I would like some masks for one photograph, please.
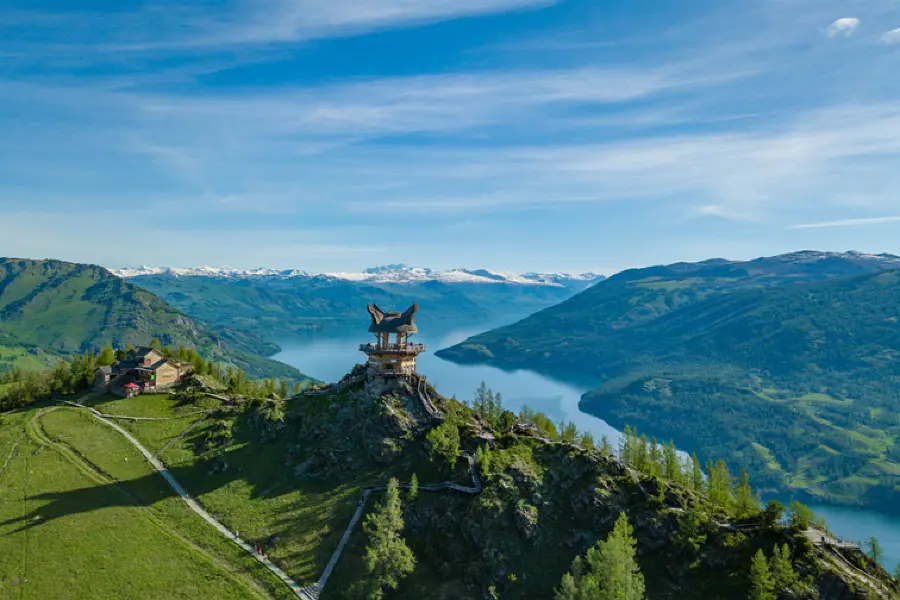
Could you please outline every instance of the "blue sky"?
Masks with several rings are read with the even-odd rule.
[[[462,266],[512,270],[613,270],[634,266],[717,256],[747,258],[801,249],[900,251],[900,4],[895,0],[759,0],[755,2],[639,0],[282,0],[133,2],[128,0],[3,0],[0,9],[0,255],[60,258],[108,265],[207,265],[345,270],[396,262],[439,268]]]

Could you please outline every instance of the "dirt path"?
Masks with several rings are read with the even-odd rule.
[[[78,405],[82,409],[89,410],[95,419],[120,433],[141,453],[150,464],[167,482],[170,486],[188,506],[195,513],[216,529],[223,535],[255,558],[286,584],[298,598],[305,600],[315,600],[317,596],[311,594],[292,579],[279,567],[266,557],[257,553],[253,547],[223,525],[192,499],[184,488],[161,462],[133,436],[125,429],[108,419],[95,409]]]

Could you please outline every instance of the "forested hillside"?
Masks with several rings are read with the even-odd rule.
[[[262,554],[300,586],[315,586],[315,594],[296,594],[303,598],[439,600],[465,598],[524,600],[581,600],[619,597],[612,592],[630,589],[627,598],[661,600],[730,600],[790,598],[798,600],[884,600],[900,594],[900,584],[859,548],[837,544],[806,507],[794,502],[788,514],[777,501],[761,507],[745,474],[721,461],[702,467],[696,459],[681,458],[672,444],[659,445],[630,429],[618,449],[569,425],[559,429],[544,415],[523,409],[518,415],[504,409],[499,397],[482,385],[471,404],[444,397],[433,387],[401,379],[378,383],[360,381],[358,368],[341,382],[286,399],[258,390],[222,391],[212,397],[190,386],[171,396],[90,399],[90,407],[39,403],[2,414],[0,453],[9,457],[8,486],[0,487],[0,567],[12,576],[0,579],[0,591],[24,591],[23,598],[128,597],[136,582],[159,598],[295,598],[294,593],[253,558]],[[156,455],[179,486],[177,493],[134,449],[135,442]],[[227,530],[225,535],[190,511],[180,494],[188,494]],[[122,550],[139,557],[158,555],[162,569],[118,559]],[[54,561],[31,561],[26,550],[37,546]]]
[[[900,270],[880,271],[886,263],[849,257],[796,265],[775,275],[760,277],[747,268],[742,276],[734,276],[735,266],[707,263],[697,269],[669,267],[621,274],[560,305],[515,325],[478,336],[439,354],[468,361],[480,356],[506,366],[529,364],[554,373],[574,372],[607,382],[583,398],[581,408],[620,427],[629,422],[698,452],[702,458],[721,455],[748,466],[757,482],[768,492],[803,492],[835,502],[870,506],[896,512],[900,495],[900,405],[896,391],[900,380]],[[877,270],[866,275],[845,276],[857,270]]]
[[[404,283],[347,281],[326,276],[292,277],[244,277],[182,276],[160,274],[132,277],[129,281],[158,295],[187,314],[228,328],[253,331],[273,341],[287,333],[335,332],[357,331],[368,322],[362,307],[373,302],[381,306],[402,309],[417,302],[428,309],[422,311],[418,322],[424,329],[435,330],[482,325],[487,327],[501,319],[507,322],[561,302],[593,282],[586,280],[567,281],[558,285],[502,283],[480,283],[431,281]]]
[[[196,347],[212,357],[235,364],[253,375],[303,378],[302,374],[291,367],[263,357],[277,351],[277,346],[262,341],[249,333],[213,329],[185,315],[154,295],[114,276],[102,267],[51,260],[0,258],[0,337],[1,352],[11,356],[17,352],[15,364],[28,367],[22,360],[47,354],[63,356],[81,351],[96,350],[108,345],[123,347],[129,344],[139,346],[156,337],[165,345]]]
[[[559,373],[571,372],[609,376],[610,362],[633,352],[617,345],[630,342],[632,334],[640,339],[642,327],[663,316],[713,297],[742,290],[763,289],[800,283],[833,279],[900,268],[900,256],[803,252],[743,262],[716,259],[699,263],[684,263],[624,271],[576,295],[567,301],[539,312],[514,324],[477,335],[439,353],[442,357],[461,362],[486,362],[508,367],[525,367]]]

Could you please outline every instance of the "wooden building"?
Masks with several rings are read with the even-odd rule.
[[[165,358],[161,352],[152,348],[142,347],[130,351],[126,359],[119,361],[108,367],[101,367],[96,370],[94,376],[94,390],[98,392],[109,392],[120,396],[129,397],[142,393],[152,393],[157,390],[165,389],[181,381],[193,369],[190,364],[171,361]]]
[[[368,372],[373,375],[392,376],[407,376],[416,373],[416,357],[425,350],[425,344],[410,343],[408,338],[418,332],[413,318],[418,309],[418,304],[414,304],[404,312],[383,312],[376,304],[366,306],[372,320],[368,331],[375,335],[376,343],[361,344],[360,350],[368,356]]]

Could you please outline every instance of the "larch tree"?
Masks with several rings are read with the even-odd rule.
[[[446,465],[448,469],[453,469],[460,454],[460,440],[458,428],[454,422],[447,420],[439,426],[431,430],[426,434],[426,438],[429,448],[430,459],[434,462],[443,461]]]
[[[731,511],[733,500],[733,483],[732,478],[724,461],[720,459],[714,465],[711,461],[707,463],[708,476],[707,489],[708,497],[713,507],[720,508],[726,511]]]
[[[775,589],[775,585],[765,555],[760,548],[754,556],[751,562],[750,571],[750,585],[749,600],[776,600]]]
[[[734,507],[735,515],[740,518],[749,516],[756,513],[759,509],[750,484],[749,476],[745,468],[741,470],[741,478],[735,490]]]
[[[691,453],[691,477],[690,481],[692,489],[698,492],[704,491],[704,477],[700,463],[696,453]]]
[[[595,445],[593,435],[588,432],[581,434],[580,443],[584,449],[590,451],[594,449]]]
[[[776,590],[791,589],[799,583],[799,575],[794,569],[791,559],[791,555],[790,550],[786,543],[780,546],[775,545],[772,556],[769,560],[769,569]]]
[[[879,563],[883,560],[884,556],[883,550],[879,541],[876,537],[872,536],[867,540],[866,545],[868,549],[867,553],[872,560]]]
[[[663,476],[670,481],[677,483],[682,483],[682,477],[681,466],[674,442],[670,440],[668,444],[664,446],[663,453]]]
[[[412,502],[416,500],[418,496],[419,490],[419,483],[418,478],[416,473],[413,473],[411,477],[408,491],[407,496],[408,501]]]
[[[374,600],[382,600],[386,589],[395,590],[403,579],[413,571],[415,566],[415,557],[400,534],[404,526],[398,480],[393,477],[388,483],[384,499],[375,511],[367,516],[364,525],[364,529],[370,539],[364,555],[364,560],[368,577],[363,583],[363,590],[367,598]]]
[[[601,438],[599,450],[601,455],[608,456],[612,456],[613,450],[608,438],[606,435],[602,435]]]
[[[102,366],[110,366],[115,362],[116,358],[116,354],[111,345],[106,345],[101,351],[97,358],[97,365]]]
[[[563,577],[556,594],[556,600],[645,600],[644,578],[635,559],[636,551],[636,540],[633,535],[633,530],[624,511],[617,520],[613,530],[605,541],[599,542],[589,550],[585,559],[576,558],[571,572]]]
[[[648,467],[650,454],[649,447],[649,440],[645,434],[641,434],[638,444],[637,449],[636,463],[635,467],[640,471],[645,473],[648,472]]]
[[[654,476],[661,476],[663,469],[663,458],[661,450],[656,438],[654,436],[650,442],[648,451],[647,470],[647,474]]]

